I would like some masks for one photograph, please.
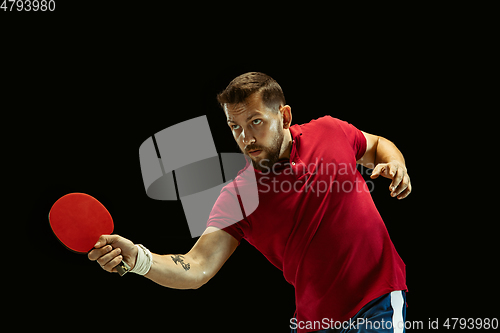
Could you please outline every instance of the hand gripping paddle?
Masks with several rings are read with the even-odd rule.
[[[83,193],[70,193],[57,200],[52,207],[49,213],[49,222],[53,232],[60,241],[69,249],[75,252],[82,253],[87,253],[92,250],[101,235],[112,233],[114,226],[112,218],[108,211],[98,200],[91,196]],[[131,269],[123,260],[116,268],[120,276],[122,276]]]

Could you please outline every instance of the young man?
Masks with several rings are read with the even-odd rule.
[[[214,276],[244,238],[266,256],[270,262],[283,271],[285,279],[295,287],[296,301],[296,315],[290,322],[291,332],[336,331],[343,329],[359,332],[370,329],[388,329],[395,332],[403,332],[405,312],[405,266],[392,244],[385,226],[373,202],[365,181],[356,169],[356,162],[373,169],[371,179],[380,176],[392,179],[390,190],[391,196],[403,199],[411,193],[411,185],[403,156],[394,144],[384,138],[363,132],[346,122],[326,116],[302,125],[292,125],[291,107],[287,105],[281,88],[275,80],[263,73],[252,72],[236,77],[218,97],[227,118],[227,123],[239,147],[252,163],[257,180],[259,204],[256,210],[247,216],[241,201],[241,192],[246,190],[245,177],[240,174],[233,182],[224,187],[209,216],[206,231],[188,253],[183,255],[152,255],[147,249],[117,235],[103,235],[89,254],[90,260],[96,260],[107,272],[116,272],[115,266],[123,260],[136,272],[166,287],[181,289],[199,288]],[[235,210],[241,210],[244,219],[234,222]]]

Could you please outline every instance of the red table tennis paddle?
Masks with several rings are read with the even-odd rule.
[[[114,226],[112,218],[107,209],[96,199],[88,194],[80,193],[70,193],[57,200],[52,207],[49,213],[49,222],[53,232],[60,241],[69,249],[75,252],[84,253],[91,251],[101,235],[112,233]],[[116,268],[120,276],[122,276],[131,269],[123,260]]]

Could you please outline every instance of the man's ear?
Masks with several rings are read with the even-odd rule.
[[[292,119],[291,108],[289,105],[285,105],[285,106],[280,107],[280,112],[282,115],[283,123],[283,127],[284,129],[288,129],[291,125]]]

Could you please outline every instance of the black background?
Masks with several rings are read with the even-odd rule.
[[[481,62],[470,61],[464,50],[476,47],[459,25],[439,24],[428,16],[425,24],[404,24],[405,18],[359,23],[331,20],[313,30],[296,16],[282,22],[279,15],[245,19],[218,15],[190,16],[176,22],[177,11],[167,8],[145,10],[138,4],[121,8],[83,8],[58,1],[55,13],[0,13],[4,25],[2,95],[6,177],[9,199],[3,208],[16,213],[4,222],[22,227],[8,233],[3,267],[15,298],[8,300],[18,327],[37,328],[73,325],[95,330],[137,327],[147,331],[162,328],[167,332],[196,332],[211,329],[218,332],[286,332],[295,308],[293,288],[284,279],[281,272],[245,241],[210,282],[197,291],[166,289],[132,273],[123,277],[105,272],[85,256],[68,252],[53,236],[46,217],[51,206],[60,196],[70,192],[85,192],[99,199],[108,208],[115,222],[115,232],[160,254],[188,252],[197,239],[191,239],[180,202],[151,200],[145,195],[137,149],[149,136],[175,123],[206,114],[218,152],[238,151],[215,97],[233,77],[248,71],[263,71],[280,82],[297,125],[328,114],[353,124],[361,130],[391,139],[403,151],[414,190],[403,202],[389,197],[389,180],[377,179],[372,195],[398,251],[407,266],[408,302],[408,321],[422,321],[427,328],[429,319],[455,317],[499,317],[491,306],[499,294],[495,287],[496,250],[492,216],[486,212],[495,191],[479,182],[488,171],[469,171],[486,160],[483,145],[473,140],[481,134],[469,132],[483,120],[479,114],[474,115],[471,79]],[[265,31],[242,30],[249,25],[257,25]],[[423,28],[432,21],[435,26],[431,31]]]

